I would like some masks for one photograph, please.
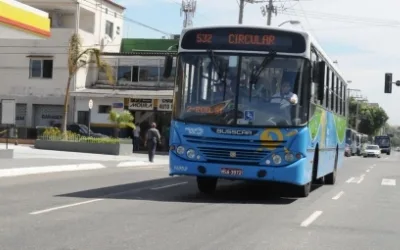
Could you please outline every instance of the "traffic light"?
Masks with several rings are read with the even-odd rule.
[[[392,73],[386,73],[385,76],[385,82],[384,93],[392,93]]]

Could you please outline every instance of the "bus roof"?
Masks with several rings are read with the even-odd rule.
[[[322,47],[318,42],[317,40],[310,32],[290,29],[285,28],[275,27],[256,25],[242,25],[237,24],[233,25],[215,25],[207,26],[191,27],[183,29],[180,38],[181,40],[184,34],[185,33],[190,30],[206,29],[213,28],[253,28],[269,30],[278,30],[296,33],[303,35],[306,40],[308,43],[312,43],[313,45],[320,53],[330,65],[332,69],[336,71],[343,79],[344,80],[343,74],[339,68],[337,67],[333,61],[322,48]],[[345,80],[344,82],[347,87],[347,83]]]

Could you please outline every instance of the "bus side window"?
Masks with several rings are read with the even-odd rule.
[[[317,68],[318,62],[318,56],[314,50],[312,50],[311,53],[311,61],[312,73],[312,77],[311,96],[312,99],[311,99],[314,103],[318,103],[318,84],[316,83],[318,79],[318,66]]]

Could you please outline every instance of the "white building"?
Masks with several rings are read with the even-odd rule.
[[[164,59],[167,54],[175,55],[177,52],[168,52],[166,51],[170,46],[178,43],[178,39],[122,39],[121,52],[105,52],[102,57],[109,65],[113,67],[114,79],[115,84],[111,84],[108,80],[104,72],[98,72],[97,68],[91,68],[90,73],[93,78],[88,78],[85,89],[81,89],[71,92],[73,99],[76,104],[75,122],[80,123],[87,124],[89,115],[88,108],[88,103],[91,98],[94,104],[90,115],[90,119],[92,128],[98,128],[97,132],[109,133],[112,125],[108,120],[108,114],[111,109],[123,109],[131,111],[135,118],[135,123],[142,123],[142,131],[144,131],[150,122],[154,121],[158,123],[161,130],[163,126],[169,126],[171,116],[174,79],[174,67],[172,76],[166,80],[162,75],[164,68]],[[125,134],[122,130],[121,135]]]
[[[51,24],[51,37],[44,40],[22,40],[17,37],[1,41],[0,50],[0,71],[2,87],[0,91],[0,99],[17,99],[17,126],[24,127],[46,126],[61,122],[63,114],[63,106],[68,75],[67,58],[68,41],[73,33],[79,33],[82,39],[83,46],[100,48],[105,52],[119,52],[122,36],[124,7],[109,0],[21,0],[20,2],[49,13]],[[87,68],[82,68],[76,75],[71,86],[71,91],[85,88],[87,78],[91,78]],[[70,101],[69,110],[69,120],[72,122],[76,107],[74,101]]]

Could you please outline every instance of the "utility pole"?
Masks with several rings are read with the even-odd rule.
[[[274,5],[274,0],[268,0],[268,4],[266,6],[262,6],[261,8],[261,12],[263,16],[267,16],[267,25],[270,26],[271,26],[272,20],[272,16],[273,14],[277,15],[277,9]]]
[[[192,19],[196,10],[196,0],[182,0],[181,11],[181,17],[183,12],[184,13],[184,17],[183,28],[189,27],[193,25]]]
[[[241,24],[243,23],[243,19],[244,5],[245,0],[240,0],[239,7],[239,18],[238,23]]]

